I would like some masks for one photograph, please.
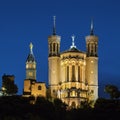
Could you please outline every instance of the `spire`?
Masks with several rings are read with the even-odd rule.
[[[30,54],[33,54],[33,46],[32,41],[29,46],[30,48]]]
[[[92,18],[91,23],[90,35],[94,35],[94,30],[93,32],[94,28],[93,24],[93,20]]]
[[[72,40],[72,43],[71,48],[74,48],[72,47],[76,48],[74,41],[75,39],[75,35],[73,35],[71,36]]]
[[[28,62],[32,62],[30,61],[35,62],[35,58],[33,52],[33,46],[32,41],[29,46],[30,50],[30,54],[28,56],[26,61]]]
[[[53,35],[56,35],[56,16],[53,16]]]

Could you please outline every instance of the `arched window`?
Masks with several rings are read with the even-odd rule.
[[[94,44],[91,44],[91,56],[95,55],[94,54]]]
[[[53,50],[55,53],[55,42],[53,45]]]
[[[76,103],[74,102],[72,102],[71,106],[72,108],[76,108]]]
[[[43,89],[42,88],[39,84],[38,89],[39,90]]]
[[[74,91],[71,91],[70,96],[72,97],[76,97],[76,91],[72,90]]]
[[[67,66],[67,83],[69,80],[69,66]]]
[[[52,43],[50,43],[50,52],[52,52]]]
[[[59,47],[57,43],[57,55],[59,51]]]
[[[80,83],[80,66],[78,66],[78,80]]]
[[[72,69],[72,81],[75,81],[75,66],[73,64]]]

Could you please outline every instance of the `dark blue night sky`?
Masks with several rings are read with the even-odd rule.
[[[0,63],[0,77],[1,79],[0,86],[2,82],[2,76],[4,73],[9,74],[15,74],[15,82],[18,86],[19,90],[18,94],[22,94],[23,86],[23,82],[25,78],[25,64],[27,56],[29,53],[29,43],[32,42],[34,46],[33,50],[37,63],[37,80],[45,82],[48,84],[48,36],[52,34],[53,20],[53,16],[56,15],[56,22],[57,34],[61,36],[61,52],[69,48],[71,44],[71,37],[73,34],[76,36],[75,41],[76,46],[81,50],[85,51],[86,47],[85,42],[85,36],[90,35],[90,27],[91,17],[94,21],[94,32],[99,38],[99,96],[101,97],[105,96],[103,88],[107,84],[112,84],[117,85],[120,89],[120,61],[119,63],[120,55],[120,22],[120,2],[117,0],[5,0],[1,0],[0,3]]]

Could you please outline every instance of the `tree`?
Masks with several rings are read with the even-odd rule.
[[[66,110],[67,104],[63,103],[61,99],[55,98],[54,101],[54,105],[56,109],[59,109]]]
[[[93,108],[91,107],[92,103],[92,102],[85,101],[81,101],[81,105],[80,108],[84,109],[88,109]]]
[[[117,87],[118,86],[108,84],[108,85],[105,86],[105,92],[109,94],[111,99],[117,98],[116,99],[120,97],[120,92]]]
[[[3,75],[2,78],[2,90],[5,96],[6,95],[13,95],[17,93],[18,92],[18,88],[16,84],[14,82],[14,75]]]

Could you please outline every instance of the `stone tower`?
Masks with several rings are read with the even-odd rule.
[[[48,59],[49,71],[48,69],[49,75],[49,86],[51,97],[55,98],[56,97],[57,97],[58,86],[60,79],[59,81],[60,75],[59,76],[60,72],[60,41],[61,37],[57,35],[56,34],[56,28],[55,19],[56,19],[54,15],[54,21],[53,30],[53,34],[48,37],[48,43],[49,55]]]
[[[93,26],[93,22],[91,22],[91,28],[90,35],[86,36],[86,49],[87,49],[86,53],[87,51],[86,55],[87,53],[86,60],[86,81],[88,84],[88,99],[89,101],[94,103],[94,102],[98,97],[98,38],[95,34],[94,36]]]
[[[36,63],[35,58],[33,52],[33,45],[31,42],[29,48],[30,46],[30,53],[27,58],[26,63],[26,79],[29,79],[36,80]]]
[[[44,82],[37,82],[36,77],[36,63],[35,58],[33,52],[33,45],[34,44],[30,43],[30,52],[27,58],[26,63],[26,77],[24,81],[24,83],[23,96],[26,97],[32,96],[37,97],[39,96],[46,97],[46,86]]]

